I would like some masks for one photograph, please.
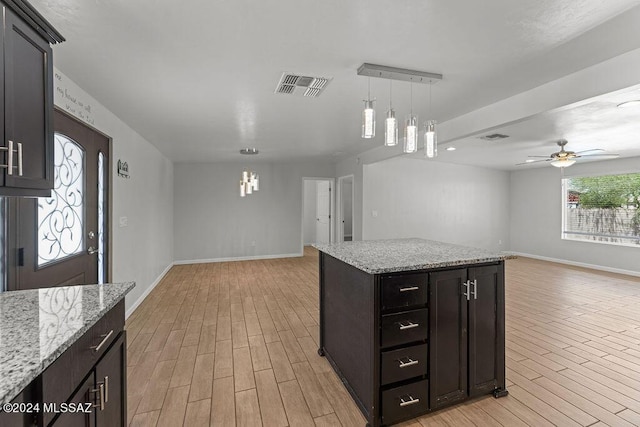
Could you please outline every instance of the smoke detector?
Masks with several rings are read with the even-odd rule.
[[[276,87],[275,93],[308,97],[318,97],[332,80],[332,78],[324,77],[316,77],[308,76],[285,72],[282,75]]]

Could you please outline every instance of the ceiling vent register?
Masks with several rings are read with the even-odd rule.
[[[498,133],[493,133],[495,134],[490,134],[480,137],[480,139],[488,141],[493,141],[507,138],[510,136]]]
[[[332,78],[320,77],[313,77],[294,74],[284,72],[276,88],[275,93],[308,97],[319,97],[330,82],[331,82]]]

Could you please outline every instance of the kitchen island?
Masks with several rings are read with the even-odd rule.
[[[320,307],[320,356],[326,356],[371,426],[388,425],[415,417],[484,394],[505,396],[504,260],[510,256],[484,250],[420,239],[397,239],[315,245],[319,251]]]
[[[132,282],[115,284],[71,286],[15,291],[0,293],[0,405],[0,425],[49,425],[52,421],[57,425],[93,425],[124,425],[126,421],[126,332],[124,328],[124,296],[136,285]],[[68,410],[72,402],[74,411]],[[80,404],[83,411],[76,411]]]

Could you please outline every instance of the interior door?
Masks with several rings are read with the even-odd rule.
[[[54,114],[55,141],[54,146],[54,189],[50,198],[17,198],[11,201],[15,205],[9,212],[9,229],[15,233],[9,238],[15,247],[16,258],[9,268],[9,290],[81,284],[102,283],[106,278],[106,240],[107,214],[106,203],[109,151],[109,139],[103,135],[61,112],[56,110]]]
[[[326,243],[330,242],[331,196],[331,185],[330,181],[317,181],[317,190],[316,195],[317,199],[316,208],[316,243]]]

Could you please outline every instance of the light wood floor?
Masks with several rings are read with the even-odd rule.
[[[324,358],[317,356],[318,291],[317,253],[308,247],[303,258],[175,266],[128,320],[128,417],[131,426],[203,426],[207,425],[270,426],[364,426],[364,419]],[[485,397],[407,423],[402,426],[606,426],[640,426],[640,278],[598,272],[523,258],[507,261],[506,304],[508,398]]]

